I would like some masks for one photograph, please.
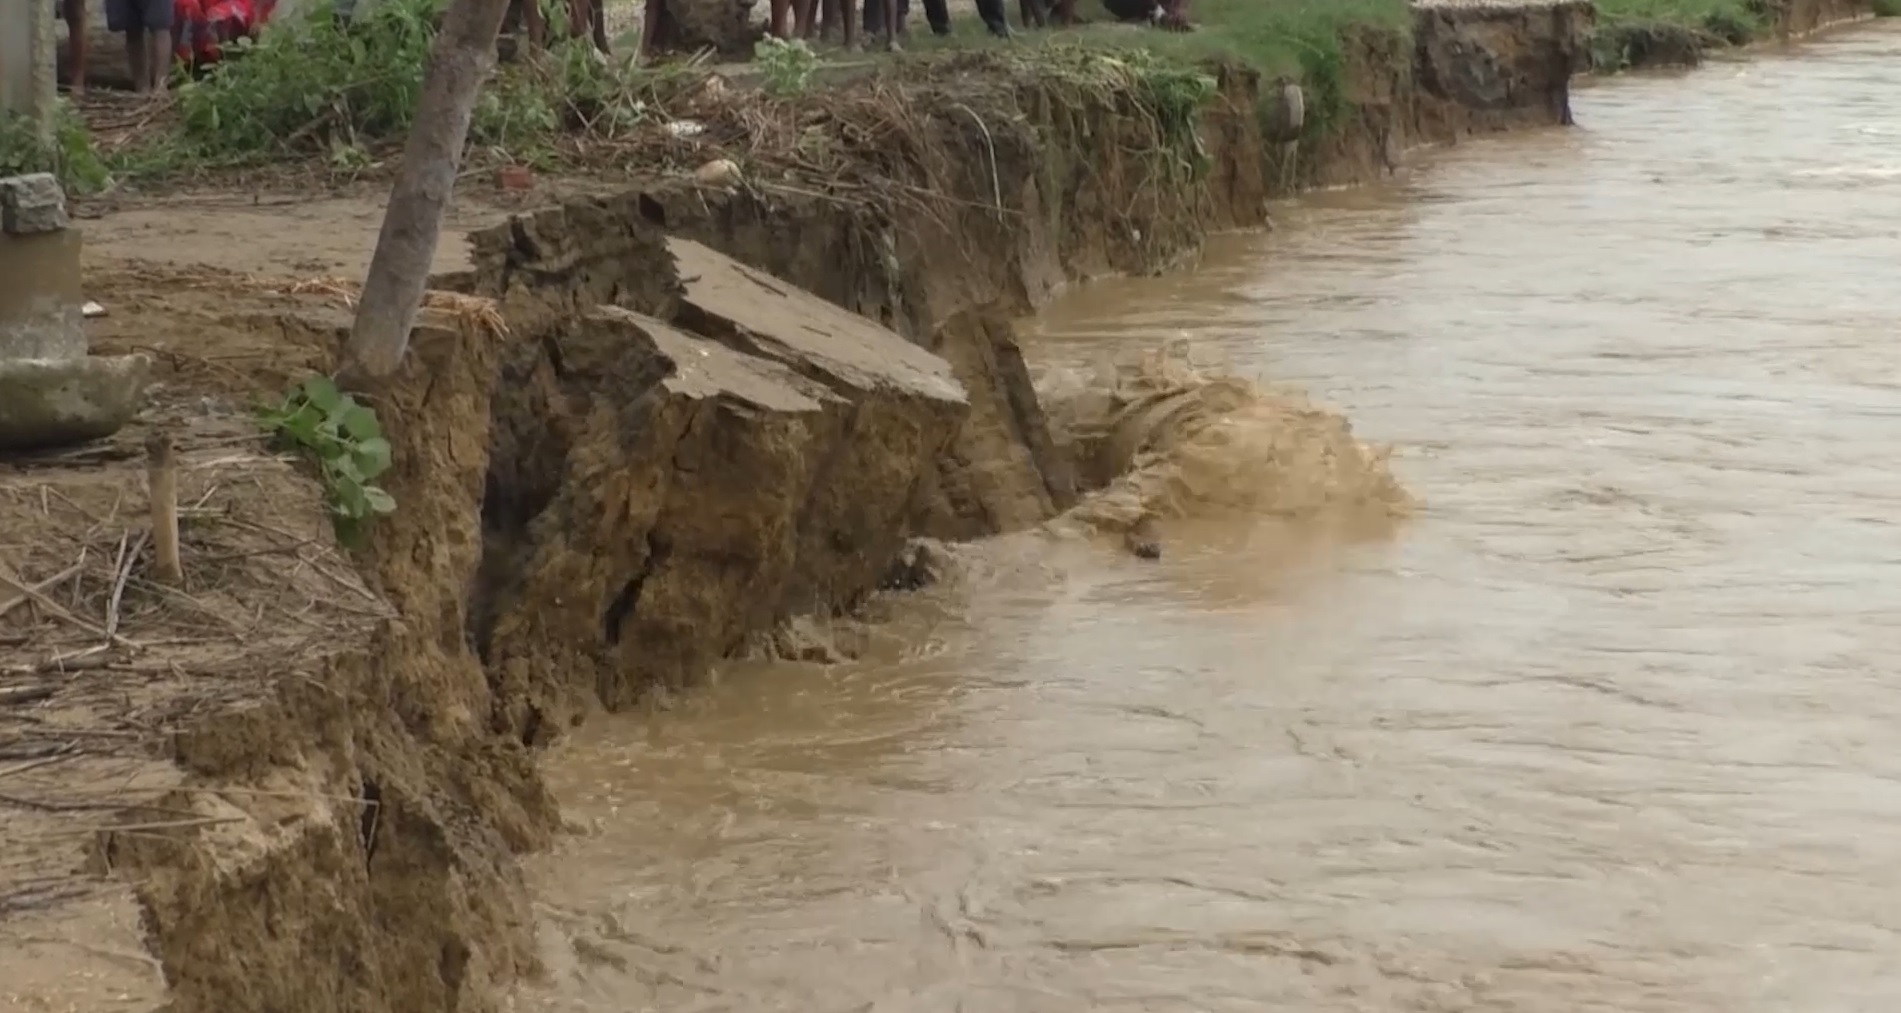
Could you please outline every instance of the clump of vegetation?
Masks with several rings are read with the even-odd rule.
[[[802,40],[784,40],[768,35],[755,45],[755,59],[762,76],[764,88],[769,94],[784,96],[802,93],[807,89],[820,64],[819,56]]]
[[[1663,66],[1695,63],[1702,50],[1714,47],[1744,45],[1768,35],[1775,27],[1774,11],[1768,0],[1598,0],[1599,25],[1591,46],[1593,69],[1608,73],[1636,66]]]
[[[234,56],[216,65],[205,79],[181,86],[178,97],[185,140],[207,153],[233,157],[357,144],[365,140],[399,135],[408,128],[421,88],[442,0],[389,0],[364,11],[352,25],[341,24],[329,3],[320,3],[252,41],[241,42]]]
[[[201,79],[178,87],[179,131],[113,156],[120,176],[167,175],[199,169],[253,165],[279,159],[322,160],[334,171],[354,173],[374,166],[396,150],[410,126],[445,0],[386,0],[363,7],[349,24],[336,19],[332,0],[320,0],[279,21]],[[1216,64],[1251,66],[1267,80],[1284,77],[1301,81],[1307,97],[1304,132],[1317,138],[1335,128],[1346,110],[1347,49],[1368,32],[1403,58],[1409,17],[1407,0],[1197,0],[1198,31],[1180,34],[1095,22],[1078,30],[1035,34],[999,51],[1007,61],[1035,61],[1037,72],[1074,73],[1083,50],[1110,58],[1088,73],[1115,72],[1162,128],[1168,149],[1192,164],[1199,151],[1196,116],[1215,91],[1209,71]],[[679,103],[704,70],[647,70],[597,53],[584,41],[563,41],[504,67],[478,100],[470,135],[473,162],[525,164],[549,170],[564,162],[611,157],[624,164],[644,158],[683,159],[706,156],[640,127],[678,112],[704,122],[721,114]],[[768,39],[757,46],[756,78],[771,95],[794,96],[812,88],[824,59],[804,43]],[[975,18],[960,18],[952,38],[913,37],[919,49],[991,46]],[[563,38],[557,8],[554,36]],[[730,142],[734,123],[718,135]]]
[[[1044,45],[1062,47],[1080,45],[1111,51],[1143,50],[1179,67],[1201,72],[1210,65],[1228,63],[1255,69],[1266,79],[1285,77],[1300,81],[1309,96],[1304,128],[1309,136],[1320,137],[1337,128],[1347,110],[1344,75],[1347,67],[1346,47],[1353,38],[1368,32],[1386,33],[1396,45],[1394,52],[1403,56],[1412,21],[1408,0],[1196,0],[1191,11],[1198,30],[1187,33],[1173,33],[1098,21],[1076,30],[1052,33]],[[990,45],[980,26],[967,19],[948,40],[918,39],[919,47],[947,46],[965,48]]]
[[[1208,169],[1208,158],[1198,133],[1201,112],[1217,92],[1217,81],[1199,65],[1184,63],[1147,50],[1137,49],[1108,53],[1076,47],[1060,73],[1076,80],[1086,91],[1104,95],[1125,94],[1134,98],[1139,112],[1152,119],[1159,142],[1155,154],[1167,160],[1164,168],[1170,176],[1197,178]]]
[[[370,520],[394,511],[397,503],[389,493],[373,483],[392,466],[391,449],[374,411],[340,390],[329,377],[314,376],[293,387],[279,406],[263,411],[261,423],[283,449],[301,452],[317,466],[339,540],[346,545],[358,546]]]
[[[177,89],[183,127],[175,158],[208,165],[244,164],[272,157],[322,155],[338,168],[349,169],[370,163],[372,151],[403,139],[412,121],[445,0],[385,0],[361,11],[347,24],[336,18],[331,2],[316,3],[253,40],[241,41],[233,58],[217,64],[206,77]],[[565,41],[561,41],[536,59],[510,65],[484,88],[471,125],[470,143],[512,162],[545,163],[563,131],[619,129],[641,121],[661,75],[639,73],[604,58],[584,41]]]
[[[1872,7],[1872,13],[1877,17],[1901,17],[1901,0],[1874,0]]]
[[[50,138],[42,135],[33,122],[23,116],[0,111],[0,176],[46,172],[54,174],[69,193],[85,194],[101,190],[111,182],[111,174],[95,150],[85,123],[70,105],[62,101],[56,111]]]

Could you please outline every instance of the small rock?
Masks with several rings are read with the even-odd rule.
[[[82,314],[84,318],[91,319],[105,316],[107,313],[107,309],[97,302],[93,301],[86,301],[82,307]]]
[[[738,181],[740,174],[739,166],[730,159],[716,159],[701,166],[694,173],[695,180],[705,186],[723,186],[730,185]]]
[[[1148,560],[1159,560],[1162,553],[1159,534],[1152,518],[1142,517],[1124,533],[1124,546],[1137,558]]]
[[[47,172],[0,178],[0,231],[15,235],[30,235],[65,230],[69,224],[63,191],[55,177]]]

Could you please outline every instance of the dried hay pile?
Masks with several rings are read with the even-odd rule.
[[[141,434],[130,432],[80,450],[0,462],[0,763],[0,916],[44,906],[96,888],[74,860],[99,834],[161,832],[201,824],[205,816],[162,801],[182,776],[168,761],[177,734],[203,733],[212,721],[266,697],[279,679],[321,681],[327,658],[365,646],[374,629],[393,614],[337,552],[317,483],[265,449],[251,419],[196,418],[178,431],[177,508],[183,580],[175,585],[157,579]]]

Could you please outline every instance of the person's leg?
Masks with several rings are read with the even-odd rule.
[[[948,7],[947,0],[923,0],[925,16],[933,34],[940,36],[948,36],[952,30],[951,17]]]
[[[88,13],[86,0],[67,0],[63,5],[63,14],[68,30],[68,46],[70,70],[70,93],[75,98],[83,96],[87,83],[89,47],[88,30]]]
[[[585,0],[585,5],[589,13],[592,38],[596,49],[603,54],[610,54],[611,49],[606,27],[605,0]]]
[[[1159,6],[1158,0],[1103,0],[1103,6],[1118,20],[1134,22],[1150,20],[1156,13]]]
[[[541,6],[541,0],[515,0],[511,5],[511,11],[516,18],[519,29],[518,39],[525,34],[528,49],[544,49],[548,43],[546,19]]]
[[[897,52],[900,48],[897,40],[898,32],[902,30],[902,20],[903,14],[900,9],[900,0],[867,0],[867,2],[881,4],[884,9],[884,18],[883,47],[890,52]]]
[[[134,91],[145,92],[148,78],[145,68],[146,50],[141,12],[141,0],[103,0],[108,32],[123,35],[129,71]],[[75,0],[82,3],[86,0]]]
[[[132,79],[134,93],[142,94],[150,93],[150,77],[147,58],[148,50],[145,30],[139,26],[126,30],[124,34],[129,73]]]
[[[147,52],[147,70],[149,77],[149,92],[160,93],[164,91],[171,68],[172,32],[174,5],[173,0],[143,0],[142,4]]]
[[[636,61],[642,63],[650,59],[657,49],[666,0],[647,0],[640,37],[636,52]]]
[[[976,5],[979,16],[991,34],[998,37],[1008,37],[1010,33],[1003,0],[976,0]]]

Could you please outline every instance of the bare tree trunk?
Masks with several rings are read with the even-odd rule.
[[[423,297],[480,88],[494,64],[498,31],[509,0],[453,0],[443,19],[408,138],[402,165],[394,186],[357,310],[353,332],[344,352],[344,373],[383,378],[395,372],[406,349],[410,330]]]

